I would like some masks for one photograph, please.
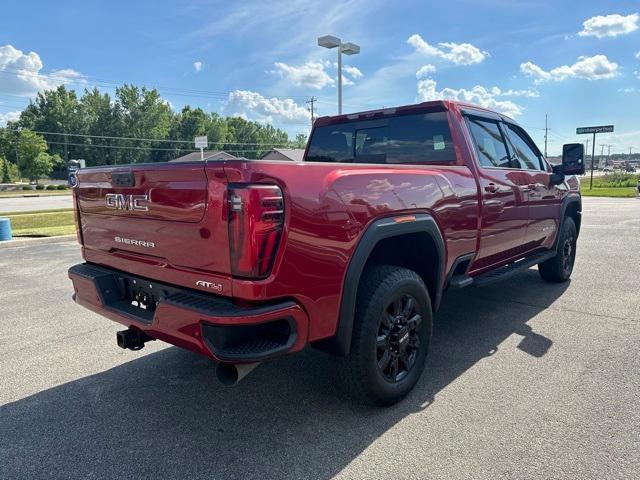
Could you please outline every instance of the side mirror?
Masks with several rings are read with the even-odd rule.
[[[562,173],[566,175],[581,175],[585,173],[584,154],[584,145],[581,143],[563,144],[562,165]]]

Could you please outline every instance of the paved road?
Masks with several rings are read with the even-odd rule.
[[[448,294],[439,315],[427,371],[412,394],[399,405],[385,409],[364,408],[348,400],[335,387],[332,359],[312,350],[260,366],[238,386],[226,389],[215,382],[212,365],[205,359],[155,341],[140,352],[121,351],[114,343],[117,326],[71,303],[66,268],[80,259],[77,247],[70,243],[0,249],[0,406],[0,478],[112,478],[327,479],[560,478],[638,478],[640,461],[640,286],[640,199],[607,200],[587,198],[578,258],[572,281],[564,285],[543,284],[534,268],[500,285]]]
[[[58,195],[56,196],[28,197],[4,197],[0,196],[0,212],[4,213],[28,211],[45,210],[65,208],[72,208],[72,195]]]

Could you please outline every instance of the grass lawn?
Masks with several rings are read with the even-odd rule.
[[[633,187],[595,187],[589,191],[588,184],[582,186],[581,190],[581,194],[584,196],[611,197],[624,198],[635,197],[637,194],[637,189]]]
[[[594,176],[593,181],[593,189],[589,190],[590,179],[588,172],[581,180],[581,193],[585,196],[614,197],[634,197],[638,194],[636,185],[639,177],[636,175],[619,173],[604,175]]]
[[[0,192],[0,197],[7,197],[9,198],[13,197],[34,196],[52,196],[67,195],[71,195],[71,190],[50,190],[52,191],[44,190],[31,190],[27,191],[19,190],[17,191],[6,191]]]
[[[72,234],[76,233],[72,209],[40,212],[14,213],[0,214],[1,216],[10,218],[14,237],[39,236],[56,236]]]

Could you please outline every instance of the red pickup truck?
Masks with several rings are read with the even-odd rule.
[[[77,303],[127,327],[116,336],[120,347],[138,350],[149,340],[159,339],[217,360],[219,379],[233,384],[261,361],[300,351],[308,344],[339,356],[339,374],[352,394],[365,402],[390,405],[408,393],[421,376],[436,314],[445,290],[495,282],[536,264],[543,280],[562,283],[572,274],[581,219],[581,199],[576,174],[584,173],[583,144],[564,145],[562,165],[551,167],[526,132],[508,117],[476,106],[448,101],[434,102],[316,119],[302,162],[240,160],[131,165],[80,169],[74,190],[78,236],[85,262],[69,269]]]

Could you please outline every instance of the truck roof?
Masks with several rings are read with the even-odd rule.
[[[471,103],[451,100],[436,100],[419,103],[364,111],[332,116],[327,116],[319,117],[314,123],[315,126],[321,126],[362,118],[373,118],[386,115],[391,115],[401,113],[417,113],[421,111],[440,110],[452,110],[457,111],[462,109],[469,108],[489,113],[493,115],[497,115],[510,121],[516,123],[511,118],[493,110],[477,105]]]

